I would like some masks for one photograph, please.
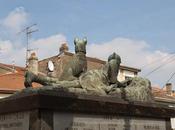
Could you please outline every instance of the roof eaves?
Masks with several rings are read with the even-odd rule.
[[[11,75],[15,75],[18,76],[16,75],[24,77],[24,74],[23,74],[16,72],[14,73],[9,73],[0,75],[0,77],[3,77]]]
[[[172,103],[175,103],[175,98],[171,98],[159,97],[154,97],[155,100],[160,101]]]
[[[3,94],[12,94],[18,91],[19,91],[19,89],[13,90],[15,89],[0,89],[0,93]]]
[[[25,69],[25,67],[24,67],[13,65],[8,64],[0,63],[0,67],[2,64],[2,66],[6,66],[11,68],[12,67],[20,68],[21,69]]]
[[[120,68],[123,69],[130,71],[141,72],[141,69],[136,68],[132,67],[124,66],[125,65],[120,65]]]

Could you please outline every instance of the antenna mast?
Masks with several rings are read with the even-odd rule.
[[[27,27],[20,32],[19,33],[25,32],[26,36],[26,68],[28,64],[28,55],[30,51],[29,46],[29,39],[32,33],[39,31],[37,30],[39,29],[34,29],[32,28],[38,24],[32,24],[32,25]]]

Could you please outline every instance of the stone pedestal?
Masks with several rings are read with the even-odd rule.
[[[69,93],[64,91],[46,88],[46,89],[27,89],[13,96],[0,100],[0,130],[171,130],[170,121],[170,117],[175,117],[175,110],[164,106],[161,106],[155,103],[128,102],[118,99],[114,97],[108,97],[78,94]]]

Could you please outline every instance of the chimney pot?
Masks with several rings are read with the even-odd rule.
[[[60,54],[69,50],[67,43],[63,43],[59,49],[60,53]]]
[[[38,74],[38,56],[37,58],[36,53],[32,53],[30,57],[29,56],[28,64],[29,62],[27,69],[35,74]]]
[[[172,93],[172,83],[166,83],[166,91],[168,95],[171,95]]]

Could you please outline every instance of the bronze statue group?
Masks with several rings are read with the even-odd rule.
[[[119,55],[118,55],[114,52],[109,56],[107,61],[105,65],[100,69],[91,70],[87,71],[87,67],[86,50],[87,40],[86,38],[82,39],[75,38],[74,41],[75,49],[75,53],[73,57],[65,67],[63,71],[63,72],[59,78],[55,77],[56,78],[45,76],[43,76],[37,75],[29,71],[26,71],[25,76],[25,81],[24,83],[26,88],[32,87],[32,83],[35,82],[41,84],[45,87],[57,87],[66,89],[68,92],[90,94],[104,96],[111,96],[129,101],[141,101],[148,102],[153,101],[153,97],[151,91],[151,84],[149,80],[140,77],[136,77],[120,82],[117,79],[118,74],[121,61],[121,59]]]

